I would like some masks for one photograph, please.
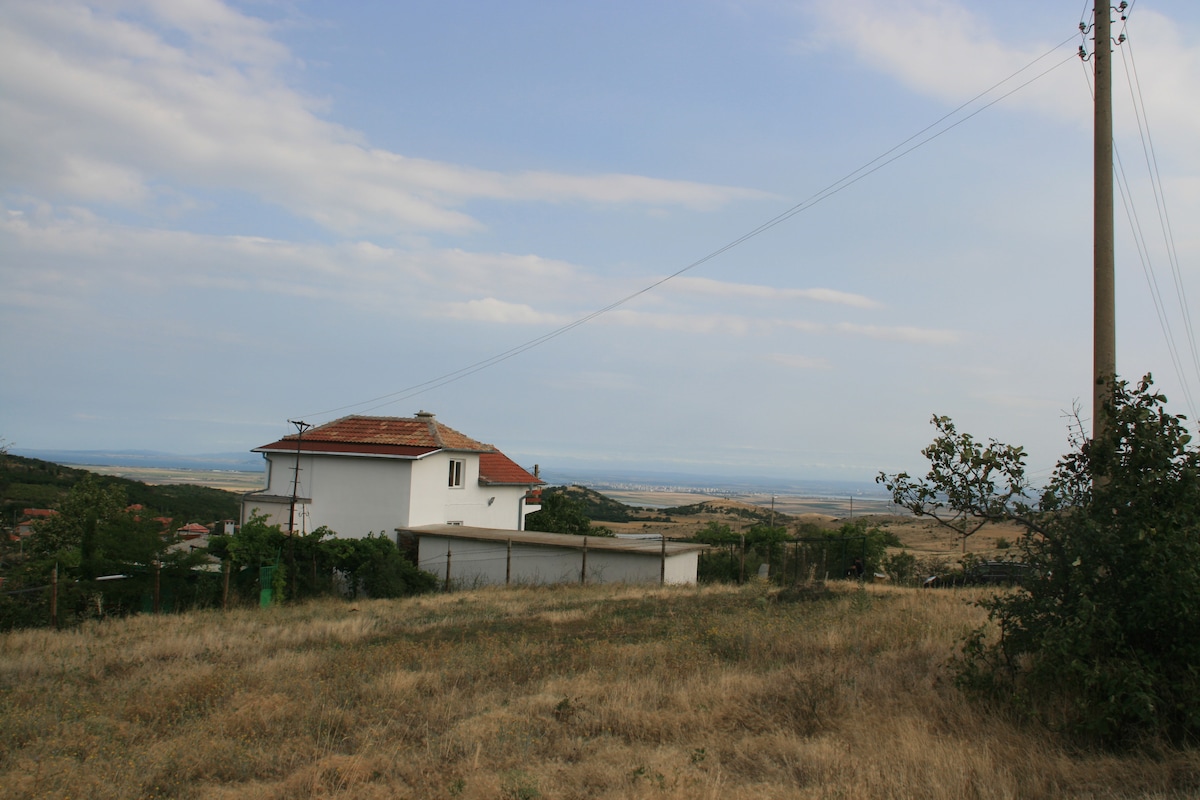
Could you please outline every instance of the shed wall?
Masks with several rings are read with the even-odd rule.
[[[418,558],[420,568],[433,573],[445,582],[448,551],[450,566],[450,583],[454,586],[504,585],[507,579],[512,584],[547,584],[580,582],[584,564],[583,549],[512,542],[511,561],[507,541],[467,539],[423,534],[418,539]],[[635,553],[588,549],[586,563],[586,583],[659,583],[662,567],[661,555],[656,553]],[[666,583],[692,584],[696,582],[698,552],[693,551],[666,556]]]

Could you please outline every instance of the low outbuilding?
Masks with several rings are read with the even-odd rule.
[[[401,537],[416,537],[419,567],[438,576],[446,586],[468,588],[486,585],[583,583],[695,584],[697,580],[699,553],[707,549],[707,545],[666,540],[626,539],[485,528],[454,525],[428,525],[397,530]]]

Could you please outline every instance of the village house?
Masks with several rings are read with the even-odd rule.
[[[543,482],[491,445],[478,442],[436,420],[434,414],[422,411],[411,418],[350,415],[253,449],[267,460],[266,488],[243,497],[241,523],[257,513],[288,530],[306,534],[323,525],[343,537],[359,538],[375,532],[394,539],[399,530],[424,525],[457,525],[504,530],[524,530],[525,515],[537,510],[536,490]]]

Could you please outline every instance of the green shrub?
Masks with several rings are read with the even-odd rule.
[[[1035,576],[1020,587],[983,601],[999,635],[982,628],[969,635],[957,667],[960,685],[1012,705],[1021,712],[1091,742],[1121,746],[1158,738],[1173,743],[1195,743],[1200,733],[1200,450],[1191,445],[1184,418],[1165,411],[1166,398],[1153,392],[1149,375],[1134,388],[1121,381],[1114,385],[1113,402],[1106,407],[1107,433],[1089,441],[1078,424],[1073,437],[1074,450],[1062,458],[1036,503],[1027,502],[1020,448],[998,450],[1018,457],[1001,462],[964,459],[958,486],[928,486],[933,491],[979,503],[965,512],[1017,520],[1028,528],[1018,545]],[[999,504],[983,483],[998,479],[1006,486],[1022,488]]]
[[[881,566],[884,572],[892,581],[898,584],[905,584],[912,583],[917,577],[917,558],[907,551],[902,551],[884,556]]]

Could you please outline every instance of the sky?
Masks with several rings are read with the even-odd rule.
[[[8,0],[0,9],[0,437],[16,449],[139,449],[191,454],[247,451],[294,431],[289,419],[320,424],[351,413],[410,416],[420,409],[530,466],[628,468],[799,479],[869,480],[880,471],[922,472],[934,414],[951,416],[961,431],[1026,447],[1035,478],[1065,452],[1072,407],[1091,417],[1091,64],[1076,57],[1091,6],[1077,0],[954,1],[662,0],[599,3],[446,1],[435,3],[176,0]],[[1117,370],[1129,379],[1151,372],[1174,412],[1192,416],[1200,382],[1189,315],[1200,289],[1200,7],[1190,0],[1139,0],[1113,30],[1128,37],[1114,55],[1114,135],[1144,247],[1117,197]],[[1149,158],[1135,108],[1149,126]]]

